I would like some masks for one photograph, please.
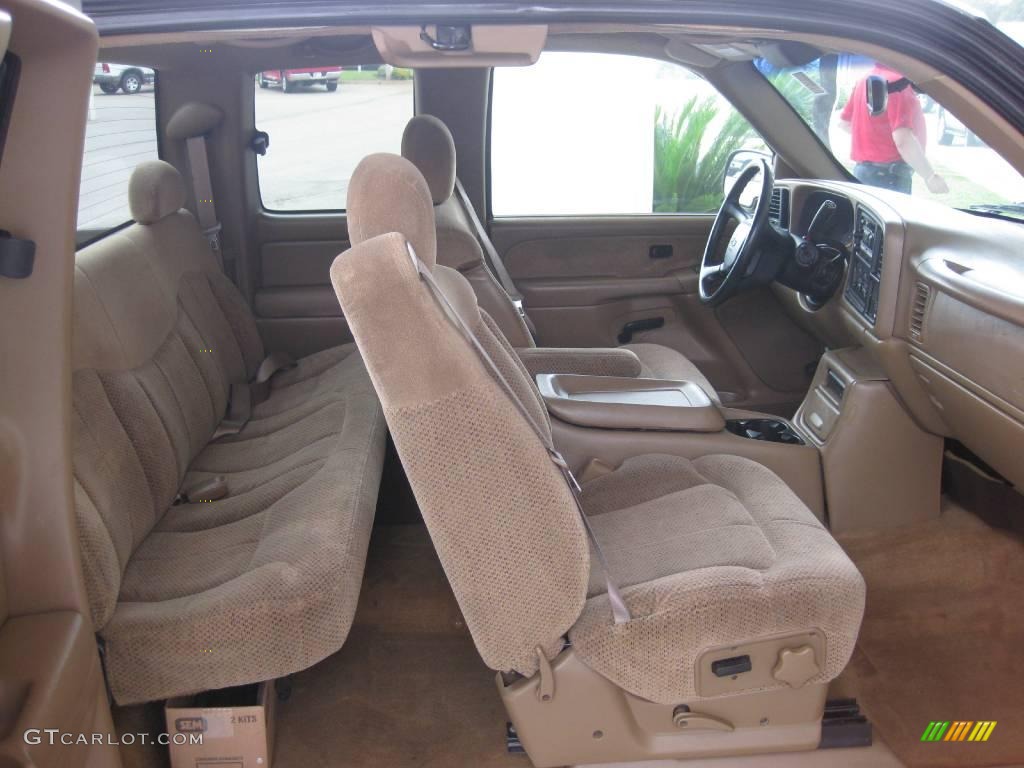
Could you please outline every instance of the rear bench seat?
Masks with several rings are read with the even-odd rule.
[[[273,678],[305,669],[338,649],[346,637],[356,606],[383,462],[386,426],[366,369],[352,344],[317,353],[274,375],[241,432],[211,441],[228,407],[231,385],[252,381],[265,353],[249,308],[232,283],[222,274],[193,216],[185,210],[182,180],[173,166],[157,161],[140,164],[130,180],[130,204],[135,223],[78,253],[74,287],[73,383],[73,455],[76,505],[83,565],[95,626],[103,644],[109,685],[118,704],[129,704]],[[228,494],[218,500],[174,503],[177,495],[216,476],[225,477]]]

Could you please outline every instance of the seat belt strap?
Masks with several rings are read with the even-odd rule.
[[[525,319],[525,312],[522,295],[517,289],[501,257],[498,253],[481,221],[460,180],[456,177],[455,184],[455,191],[458,200],[473,227],[475,235],[485,254],[488,265],[515,306],[520,315]]]
[[[186,145],[192,180],[198,222],[222,270],[224,270],[224,258],[220,240],[221,225],[217,217],[210,174],[205,136],[195,136],[186,139]]]
[[[221,437],[239,433],[250,419],[252,411],[252,395],[249,383],[231,383],[227,413],[215,431],[211,441],[215,441]]]
[[[273,352],[266,357],[261,363],[257,370],[255,377],[253,381],[257,385],[262,384],[270,380],[272,376],[281,371],[295,367],[297,364],[291,356],[284,352]]]
[[[602,547],[583,508],[580,498],[581,488],[567,463],[527,410],[493,360],[438,286],[430,270],[418,259],[412,246],[407,243],[408,250],[418,274],[442,309],[469,344],[496,382],[529,425],[537,438],[544,447],[551,461],[560,471],[569,488],[579,516],[597,558],[605,579],[606,589],[615,624],[627,623],[632,620],[628,607],[612,576]]]
[[[276,373],[298,365],[291,356],[283,352],[274,352],[264,358],[251,381],[247,383],[231,383],[227,414],[215,431],[212,441],[224,436],[236,434],[242,430],[250,419],[255,400],[262,401],[269,391],[269,381]]]

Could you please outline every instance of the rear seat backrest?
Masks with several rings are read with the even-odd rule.
[[[263,357],[263,347],[254,322],[235,286],[222,274],[193,216],[182,208],[185,199],[181,178],[173,167],[159,160],[139,165],[131,179],[129,193],[134,224],[86,248],[77,255],[74,285],[73,368],[73,436],[76,509],[82,545],[83,564],[96,630],[101,629],[112,616],[127,560],[173,501],[190,461],[206,446],[225,413],[231,383],[250,380]]]

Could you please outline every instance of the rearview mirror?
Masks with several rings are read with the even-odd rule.
[[[770,165],[773,161],[773,155],[767,152],[749,149],[740,149],[732,152],[728,157],[726,164],[723,182],[723,195],[728,195],[735,181],[743,171],[747,167],[752,163],[758,163],[762,160],[766,160]]]
[[[888,83],[884,77],[877,75],[869,75],[866,81],[866,89],[865,93],[869,114],[874,117],[884,114],[887,108],[888,94]]]

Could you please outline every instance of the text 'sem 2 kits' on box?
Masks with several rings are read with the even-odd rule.
[[[270,768],[274,736],[274,712],[276,700],[274,681],[266,683],[210,692],[195,696],[169,700],[165,707],[166,726],[170,744],[171,768]]]

